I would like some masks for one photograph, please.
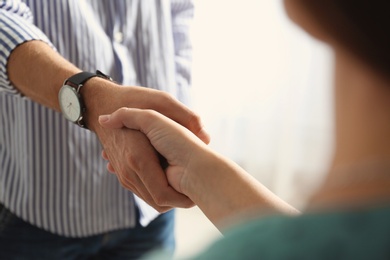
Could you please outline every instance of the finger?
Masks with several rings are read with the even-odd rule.
[[[170,186],[174,188],[176,190],[181,193],[183,193],[182,184],[182,174],[183,170],[181,167],[177,166],[171,166],[167,168],[166,173],[167,178]]]
[[[144,133],[148,133],[151,129],[151,123],[157,120],[161,120],[166,121],[167,125],[171,123],[169,119],[158,113],[152,110],[147,110],[132,108],[120,108],[110,115],[103,115],[99,117],[99,122],[103,127],[112,128],[120,128],[125,127],[131,129],[140,131]]]
[[[102,150],[102,154],[101,155],[103,159],[108,160],[109,160],[108,157],[108,156],[105,150]]]
[[[134,177],[132,178],[128,177],[131,176],[127,174],[116,174],[117,177],[119,182],[125,189],[129,190],[145,201],[147,203],[161,213],[161,212],[165,212],[173,208],[171,207],[163,206],[159,205],[154,201],[152,196],[148,193],[139,177],[134,173],[135,174],[130,174]],[[128,172],[130,171],[125,171]]]
[[[204,142],[207,144],[210,142],[210,136],[205,129],[200,117],[193,111],[168,93],[163,93],[157,97],[155,103],[149,108],[156,111],[175,121],[188,129]]]
[[[106,165],[107,170],[111,173],[116,174],[115,170],[111,164],[112,163],[107,163],[107,167]]]
[[[126,189],[130,190],[140,198],[142,199],[151,206],[160,212],[165,212],[173,208],[166,205],[161,205],[155,201],[154,197],[150,193],[146,188],[144,184],[138,175],[130,168],[118,168],[117,172],[122,172],[120,173],[115,173],[121,185]],[[115,172],[114,168],[110,162],[110,166],[108,166],[112,172]]]
[[[175,120],[175,117],[181,116],[181,112],[176,114],[172,113],[164,114],[169,118],[170,118],[188,129],[196,135],[200,139],[207,144],[210,142],[210,136],[205,129],[201,122],[200,117],[183,105],[181,105],[181,109],[187,111],[184,114],[188,115],[185,120],[180,118]],[[121,108],[110,115],[103,115],[99,116],[99,122],[103,127],[112,128],[121,128],[125,126],[129,127],[130,120],[132,120],[131,115],[133,113],[142,113],[143,110],[130,108]],[[141,112],[134,112],[135,109]],[[117,120],[113,120],[114,117]],[[135,127],[131,129],[136,129]]]
[[[122,111],[127,110],[127,108],[120,108],[112,114],[110,115],[100,115],[98,119],[98,120],[100,124],[101,125],[107,128],[109,128],[116,129],[121,128],[124,126],[121,120],[112,120],[112,117],[114,113],[115,115],[117,111]],[[124,112],[120,112],[122,113]]]
[[[108,160],[108,162],[106,168],[108,171],[109,172],[115,174],[115,170],[114,168],[109,161],[109,159],[107,154],[104,149],[103,151],[102,149],[102,155],[103,159]]]
[[[142,199],[151,206],[159,212],[161,213],[169,210],[173,208],[172,207],[163,205],[160,205],[154,201],[154,199],[146,189],[141,180],[135,175],[136,176],[136,180],[132,178],[133,179],[128,179],[126,175],[125,176],[121,175],[117,175],[120,182],[123,187],[131,191],[140,198]]]

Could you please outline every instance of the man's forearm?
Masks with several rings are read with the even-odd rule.
[[[9,59],[7,69],[9,78],[13,85],[25,96],[45,106],[58,111],[60,110],[58,102],[58,93],[65,79],[80,71],[79,69],[65,59],[47,44],[41,41],[30,41],[22,44],[14,49]]]
[[[23,95],[40,104],[55,110],[60,111],[58,100],[58,93],[65,80],[71,76],[82,71],[64,58],[47,44],[41,41],[30,41],[17,46],[10,56],[8,64],[8,75],[11,82]],[[97,81],[105,82],[108,80],[100,79],[92,80],[95,83],[93,87],[88,87],[86,83],[81,92],[93,100],[85,100],[88,110],[88,115],[94,115],[92,119],[88,122],[91,127],[95,125],[97,114],[101,112],[111,112],[104,109],[107,106],[116,104],[114,102],[110,102],[109,95],[101,90],[106,86],[101,86]],[[107,102],[102,102],[103,95]],[[96,93],[100,91],[103,92],[99,95]]]

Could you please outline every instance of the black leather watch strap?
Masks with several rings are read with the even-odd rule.
[[[96,73],[88,72],[81,72],[74,75],[69,78],[65,81],[65,83],[69,82],[78,87],[80,85],[81,85],[91,78],[94,77],[101,77],[112,81],[111,77],[108,76],[101,72],[102,71],[97,70]]]

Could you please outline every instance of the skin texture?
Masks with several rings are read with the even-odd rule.
[[[147,108],[156,110],[189,129],[205,142],[209,143],[209,136],[204,130],[199,117],[193,112],[168,94],[163,92],[136,86],[121,86],[113,82],[95,77],[88,81],[80,91],[87,109],[86,116],[86,122],[89,129],[97,134],[117,175],[118,179],[123,186],[133,192],[160,212],[168,211],[173,206],[192,207],[193,203],[189,198],[170,187],[162,169],[155,150],[145,136],[140,132],[127,129],[106,129],[101,127],[97,120],[99,114],[110,113],[121,107],[128,107]],[[47,45],[40,41],[31,41],[20,45],[12,52],[7,67],[9,77],[14,86],[24,95],[36,102],[60,112],[58,101],[58,93],[65,79],[81,71],[66,60]]]
[[[352,205],[367,206],[390,200],[390,177],[386,180],[373,178],[368,182],[360,181],[354,185],[355,171],[374,159],[386,165],[390,163],[390,116],[390,84],[388,79],[348,51],[348,47],[342,44],[324,30],[311,14],[306,9],[300,0],[285,0],[287,14],[299,26],[314,37],[330,45],[335,53],[335,68],[334,89],[336,128],[336,144],[334,156],[325,184],[312,199],[308,210],[323,205],[328,209],[334,209],[338,207],[347,208]],[[149,110],[122,108],[109,115],[102,115],[99,120],[101,125],[110,129],[120,129],[124,127],[144,133],[158,152],[166,158],[169,164],[166,173],[171,186],[188,197],[200,207],[208,218],[218,227],[227,219],[239,214],[247,214],[254,211],[259,215],[277,213],[298,214],[297,210],[280,199],[233,162],[216,153],[199,140],[190,132],[175,122],[155,111]],[[348,183],[337,190],[330,188],[329,183]],[[347,165],[347,169],[340,173],[339,169]]]

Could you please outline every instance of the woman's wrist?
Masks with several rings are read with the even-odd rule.
[[[218,155],[205,145],[200,146],[192,155],[183,175],[181,183],[181,188],[183,193],[195,202],[196,201],[200,201],[203,194],[208,193],[208,187],[213,178],[213,176],[220,164],[218,161]]]

